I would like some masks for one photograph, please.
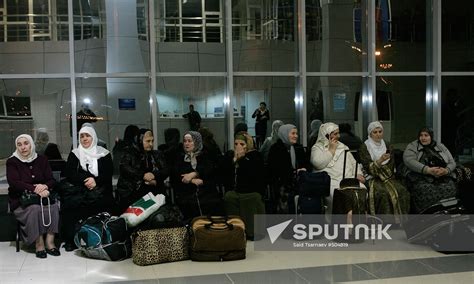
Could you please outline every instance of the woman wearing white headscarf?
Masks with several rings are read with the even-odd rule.
[[[318,172],[324,171],[328,173],[331,178],[330,191],[330,196],[325,198],[328,208],[328,212],[332,212],[332,205],[334,190],[339,187],[341,180],[345,178],[354,178],[356,163],[357,163],[351,153],[347,153],[347,159],[345,167],[345,176],[343,176],[344,162],[344,152],[349,149],[348,147],[339,141],[339,125],[329,122],[328,123],[322,124],[319,130],[318,139],[311,149],[311,156],[310,161],[315,171]],[[361,182],[360,186],[364,187],[363,183],[365,180],[359,167],[356,178]]]
[[[65,173],[68,182],[75,185],[76,193],[72,199],[70,195],[62,200],[63,232],[63,237],[66,242],[65,248],[68,251],[75,249],[73,240],[75,229],[75,224],[81,219],[91,216],[100,212],[114,212],[113,203],[112,186],[113,164],[110,152],[102,147],[97,145],[98,138],[94,129],[89,126],[83,126],[79,132],[79,146],[70,153],[67,162]]]
[[[307,168],[308,164],[304,149],[298,142],[298,131],[295,125],[289,124],[285,124],[280,127],[278,131],[278,140],[271,148],[268,157],[268,165],[273,189],[277,203],[276,209],[278,213],[294,213],[294,202],[292,202],[291,197],[294,196],[296,189],[296,173]],[[286,204],[286,198],[290,198],[291,199]]]
[[[50,166],[46,157],[35,152],[35,145],[31,136],[26,134],[22,134],[15,139],[16,150],[6,162],[6,171],[9,187],[8,191],[10,207],[16,219],[21,223],[22,238],[25,243],[29,245],[35,242],[36,248],[36,257],[41,258],[46,258],[48,254],[55,256],[59,256],[60,254],[54,243],[54,235],[58,233],[59,209],[57,204],[50,205],[49,209],[44,206],[43,213],[40,204],[33,204],[26,206],[22,206],[20,202],[20,198],[24,192],[28,192],[36,194],[42,197],[49,197],[55,183]],[[42,239],[44,234],[46,234],[46,240]]]
[[[368,138],[361,146],[359,151],[361,162],[365,170],[369,175],[367,179],[369,188],[369,210],[372,215],[379,214],[393,214],[397,223],[401,223],[401,215],[408,214],[410,202],[410,196],[407,190],[399,181],[395,179],[395,163],[390,146],[383,138],[383,127],[380,122],[376,121],[370,123],[368,127]]]

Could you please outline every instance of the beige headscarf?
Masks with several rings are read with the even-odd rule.
[[[374,121],[369,124],[368,129],[368,139],[364,142],[373,161],[379,160],[381,156],[386,153],[387,148],[385,143],[383,139],[379,142],[374,141],[371,137],[371,134],[373,130],[377,128],[381,128],[383,131],[383,127],[382,124],[378,121]],[[385,161],[381,164],[383,165],[387,164],[390,160],[391,159],[389,159]]]
[[[79,141],[81,133],[88,133],[92,138],[92,142],[89,148],[84,148],[80,142],[78,147],[72,151],[80,161],[80,164],[83,170],[88,171],[96,177],[99,175],[98,170],[99,172],[98,165],[98,159],[99,159],[109,154],[108,150],[100,146],[97,146],[97,142],[98,140],[97,135],[95,131],[92,127],[87,126],[83,126],[79,132]]]
[[[30,163],[34,161],[37,157],[38,156],[35,150],[35,144],[31,136],[27,134],[20,134],[15,140],[15,145],[16,149],[15,152],[12,153],[12,157],[13,156],[17,158],[21,161],[26,163]],[[26,158],[21,155],[17,145],[18,141],[20,138],[24,138],[28,140],[31,146],[30,153]]]
[[[319,130],[318,137],[318,138],[314,146],[319,148],[323,151],[328,150],[329,146],[329,140],[328,138],[331,133],[339,129],[339,127],[337,124],[330,122],[321,125]],[[332,167],[339,158],[340,155],[344,153],[344,151],[349,149],[347,146],[342,143],[338,141],[336,151],[331,162],[326,166],[328,167]]]

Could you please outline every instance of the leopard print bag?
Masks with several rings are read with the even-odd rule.
[[[189,239],[188,232],[186,227],[179,227],[175,228],[165,228],[141,231],[135,232],[132,236],[132,258],[134,263],[141,266],[169,262],[171,262],[189,259]]]

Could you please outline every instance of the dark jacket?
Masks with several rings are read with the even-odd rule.
[[[8,192],[11,212],[20,206],[19,200],[22,193],[27,190],[33,193],[35,188],[34,184],[46,184],[51,192],[55,184],[51,169],[45,156],[39,155],[35,160],[30,163],[21,162],[17,157],[11,157],[7,160],[6,167],[7,181],[9,185]]]
[[[296,168],[294,170],[291,163],[291,157],[287,146],[283,143],[281,139],[277,139],[279,140],[270,148],[268,159],[268,163],[270,175],[271,180],[273,185],[279,186],[284,186],[288,188],[293,188],[295,184],[296,180],[296,170],[300,168],[308,168],[309,164],[303,146],[299,144],[294,144],[296,159]]]
[[[197,171],[199,178],[203,180],[203,184],[200,188],[200,195],[215,194],[216,190],[214,178],[214,166],[211,161],[207,156],[206,152],[202,152],[197,158],[197,163],[196,170],[192,169],[191,163],[184,161],[185,153],[180,153],[176,161],[175,168],[171,176],[171,183],[177,200],[182,196],[189,197],[196,193],[196,187],[193,183],[186,184],[181,181],[182,179],[181,175]]]
[[[233,190],[239,193],[248,193],[257,192],[264,196],[265,188],[265,178],[263,158],[260,152],[256,151],[250,151],[245,156],[234,163],[233,159],[234,155],[234,151],[231,150],[226,153],[221,169],[223,175],[223,179],[226,191]]]
[[[117,185],[117,193],[121,200],[129,198],[133,192],[138,191],[138,195],[128,202],[127,206],[134,202],[137,199],[149,192],[154,194],[163,193],[164,189],[164,180],[168,177],[169,173],[163,154],[159,151],[153,150],[149,152],[143,152],[133,146],[128,146],[124,152],[120,164],[120,176]],[[148,172],[152,172],[157,182],[157,186],[145,185],[143,181],[143,175]]]
[[[77,186],[83,186],[83,189],[86,191],[87,199],[82,205],[91,205],[101,203],[105,203],[109,204],[113,197],[113,188],[112,184],[113,166],[112,158],[110,153],[103,157],[98,159],[98,176],[96,177],[88,171],[85,171],[81,166],[79,160],[74,153],[71,152],[68,157],[65,173],[66,178],[68,182]],[[84,180],[89,177],[94,177],[96,184],[96,188],[89,190],[84,186]],[[109,208],[104,208],[103,212],[109,210]]]

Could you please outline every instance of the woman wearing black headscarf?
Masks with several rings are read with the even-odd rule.
[[[184,153],[179,154],[171,178],[171,183],[175,196],[175,200],[177,204],[184,216],[186,221],[194,217],[202,215],[222,215],[224,212],[222,201],[217,192],[214,180],[214,166],[207,154],[203,149],[202,138],[200,133],[196,131],[187,131],[183,137],[183,145]]]
[[[163,193],[164,189],[164,181],[169,175],[167,166],[162,153],[153,149],[153,134],[151,130],[147,129],[141,129],[135,139],[132,145],[127,148],[120,163],[120,176],[117,185],[117,195],[119,203],[119,208],[120,212],[149,192],[154,194]]]
[[[407,183],[412,195],[413,204],[415,212],[420,212],[425,209],[443,199],[456,196],[456,186],[454,181],[455,177],[454,172],[456,164],[449,150],[442,143],[437,143],[434,139],[433,131],[428,128],[422,128],[418,134],[418,139],[410,143],[404,151],[403,160],[408,169],[407,178]]]

